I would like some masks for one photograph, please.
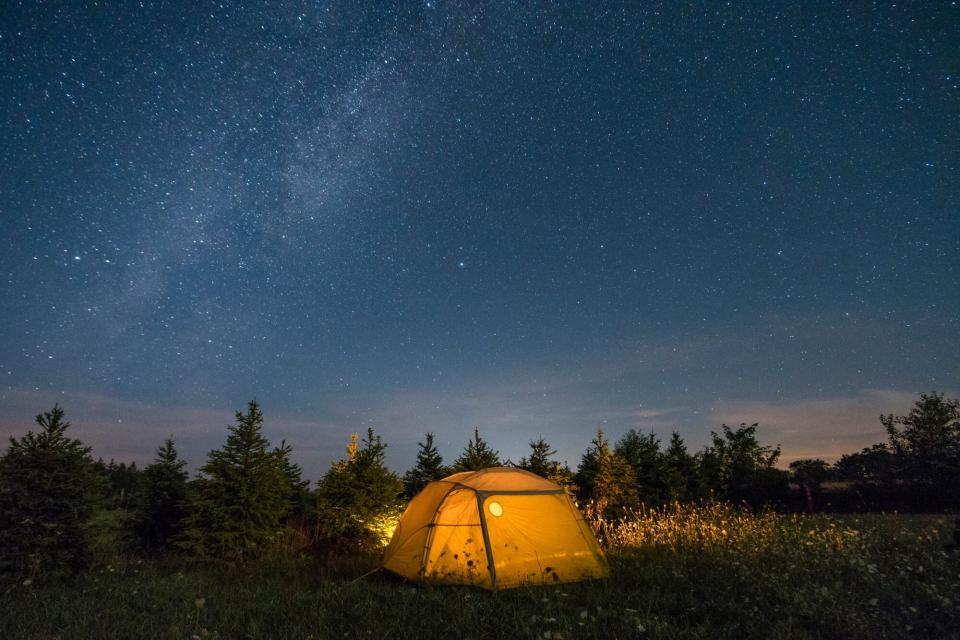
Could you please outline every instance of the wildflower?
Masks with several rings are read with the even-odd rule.
[[[205,603],[205,599],[204,597],[200,597],[195,600],[195,604],[196,608],[201,609],[204,607]]]

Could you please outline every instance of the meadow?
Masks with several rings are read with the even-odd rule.
[[[286,554],[241,567],[206,565],[170,558],[148,560],[132,557],[103,555],[94,569],[67,583],[21,583],[3,594],[0,638],[21,638],[412,638],[960,638],[960,553],[946,550],[954,535],[954,520],[945,516],[868,515],[846,516],[808,516],[741,512],[722,505],[669,507],[657,512],[637,513],[622,523],[598,523],[611,562],[611,579],[593,582],[490,592],[468,587],[416,586],[379,572],[363,575],[376,566],[376,557],[293,558]]]

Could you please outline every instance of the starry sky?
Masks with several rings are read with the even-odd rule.
[[[574,467],[599,424],[615,439],[628,428],[680,433],[697,449],[721,423],[759,422],[762,442],[783,445],[785,462],[804,455],[832,458],[883,439],[878,413],[905,413],[921,390],[960,390],[960,7],[955,3],[484,3],[430,2],[4,2],[0,19],[0,436],[25,433],[34,415],[60,401],[79,436],[104,457],[146,462],[168,433],[194,467],[223,440],[233,412],[255,396],[265,412],[267,437],[288,440],[309,477],[319,477],[353,432],[373,426],[388,441],[388,462],[399,471],[412,465],[418,438],[431,429],[447,459],[455,457],[475,427],[503,456],[518,460],[528,441],[543,434]]]

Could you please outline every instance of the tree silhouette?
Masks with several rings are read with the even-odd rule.
[[[686,501],[699,497],[699,476],[696,458],[688,452],[687,448],[679,433],[673,432],[668,446],[663,455],[670,500]]]
[[[839,479],[861,483],[885,483],[891,481],[894,470],[894,455],[887,443],[879,443],[863,449],[860,453],[844,454],[834,465],[833,469],[835,476]]]
[[[449,470],[444,466],[442,457],[434,444],[434,436],[433,432],[426,432],[425,441],[418,443],[418,451],[415,466],[404,475],[405,496],[411,498],[421,491],[429,482],[440,479],[448,475]]]
[[[574,480],[577,486],[578,497],[583,501],[589,501],[597,513],[608,519],[616,519],[622,517],[628,509],[636,508],[638,501],[634,472],[632,466],[619,455],[610,450],[609,443],[602,430],[598,427],[596,436],[583,455]]]
[[[288,493],[287,498],[290,504],[290,511],[289,515],[303,517],[307,512],[312,501],[312,497],[309,487],[309,481],[302,479],[302,469],[289,458],[293,448],[283,439],[279,446],[274,449],[274,453],[278,458],[280,467],[288,487]]]
[[[492,450],[485,441],[481,439],[477,428],[474,429],[474,438],[469,441],[460,455],[454,463],[454,470],[458,471],[479,470],[500,465],[499,452]]]
[[[657,506],[666,502],[670,495],[669,474],[666,465],[666,461],[660,449],[659,439],[652,433],[648,434],[642,434],[631,428],[617,443],[614,450],[621,457],[630,464],[634,471],[638,499],[646,505]]]
[[[742,422],[736,430],[724,424],[721,428],[721,433],[711,432],[712,443],[706,447],[701,458],[701,468],[707,486],[719,496],[734,503],[746,502],[755,507],[782,499],[787,490],[787,474],[774,467],[780,455],[780,448],[760,445],[756,437],[757,424],[748,425]]]
[[[70,424],[64,420],[64,411],[56,404],[52,410],[36,416],[39,432],[30,431],[20,439],[11,437],[9,447],[0,459],[0,573],[22,578],[53,577],[77,572],[89,564],[91,556],[83,528],[105,488],[105,483],[96,470],[88,448],[78,441],[64,435]]]
[[[814,513],[814,496],[818,491],[822,482],[828,477],[830,470],[828,463],[821,459],[799,459],[790,463],[789,467],[793,474],[795,480],[804,492],[806,512],[810,514]]]
[[[880,418],[888,434],[897,472],[901,479],[915,484],[928,497],[934,497],[945,491],[951,491],[956,497],[960,479],[960,400],[945,398],[943,394],[933,392],[929,394],[924,393],[906,416],[887,415]],[[958,499],[954,496],[954,503],[960,503]]]
[[[521,458],[517,467],[539,475],[566,488],[572,489],[573,475],[568,466],[557,461],[552,458],[557,453],[542,436],[529,443],[531,450],[530,456]]]
[[[190,510],[181,545],[197,556],[241,561],[260,554],[279,538],[282,520],[289,510],[289,487],[277,455],[269,449],[269,441],[262,435],[263,417],[256,401],[250,401],[247,413],[236,412],[236,424],[228,427],[229,434],[224,447],[209,453],[206,464],[202,467],[190,500]]]
[[[186,462],[179,458],[172,438],[167,438],[162,446],[158,448],[156,460],[143,470],[140,488],[136,495],[133,531],[139,547],[150,551],[161,551],[170,548],[183,528],[183,521],[186,515],[187,481]]]
[[[404,488],[403,481],[385,465],[385,443],[369,428],[365,438],[361,444],[354,433],[347,448],[347,458],[335,463],[320,481],[317,492],[317,516],[315,529],[318,542],[338,547],[375,548],[383,544],[390,530],[389,521],[399,515],[399,498]]]

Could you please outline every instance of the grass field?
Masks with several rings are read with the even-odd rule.
[[[378,573],[354,580],[375,565],[373,559],[343,558],[334,563],[305,559],[272,561],[241,569],[206,567],[179,562],[114,561],[101,565],[68,585],[22,584],[2,596],[1,638],[616,638],[960,638],[960,554],[943,551],[953,532],[953,521],[945,517],[881,515],[851,517],[751,515],[716,506],[678,509],[646,515],[605,531],[613,576],[606,581],[492,592],[462,587],[417,587]]]

